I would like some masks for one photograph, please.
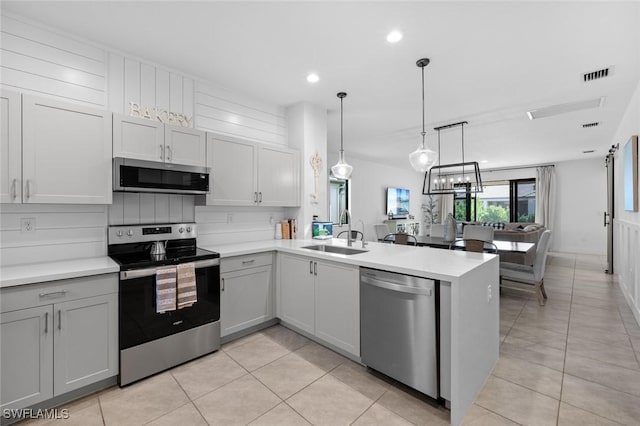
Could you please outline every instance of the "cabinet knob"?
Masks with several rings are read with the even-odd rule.
[[[178,231],[181,235],[185,230],[185,228],[181,227],[180,227]]]
[[[191,227],[187,227],[186,230],[189,234],[192,230],[192,228]]]
[[[122,237],[124,235],[123,232],[124,231],[118,230],[116,233],[117,237]]]
[[[132,235],[134,234],[132,229],[130,229],[127,231],[127,235],[130,237],[134,236]]]

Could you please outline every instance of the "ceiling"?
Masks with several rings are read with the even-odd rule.
[[[344,135],[345,155],[409,167],[407,155],[419,145],[421,121],[421,76],[415,62],[424,56],[432,60],[425,69],[427,140],[432,149],[438,147],[434,126],[465,120],[466,161],[486,161],[481,168],[495,168],[587,158],[604,158],[620,120],[640,79],[640,2],[470,2],[392,1],[282,2],[148,1],[134,2],[2,1],[2,9],[153,62],[205,79],[261,100],[285,106],[305,100],[328,109],[329,152],[336,152],[339,145],[339,90],[349,93],[344,100]],[[606,97],[602,106],[529,121],[526,111],[591,99]],[[441,133],[442,163],[460,161],[460,128]],[[582,74],[612,66],[610,77],[584,83]],[[403,32],[403,40],[390,45],[384,37],[393,29]],[[317,72],[321,81],[312,85],[305,80],[308,72]],[[601,125],[583,129],[582,124],[598,121]]]

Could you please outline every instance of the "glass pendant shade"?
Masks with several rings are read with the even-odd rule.
[[[409,160],[412,167],[415,170],[422,173],[426,172],[433,166],[434,166],[437,160],[437,153],[427,147],[423,144],[413,152],[409,154]]]
[[[344,153],[345,152],[341,151],[338,163],[331,167],[331,171],[333,176],[338,179],[349,179],[352,173],[353,167],[344,161]]]
[[[425,96],[424,73],[424,69],[431,61],[427,58],[422,58],[417,61],[416,64],[421,69],[422,79],[422,130],[421,134],[422,138],[422,143],[415,151],[409,154],[409,160],[412,167],[415,171],[423,173],[429,171],[429,169],[435,165],[437,160],[437,153],[426,146],[425,141],[426,132],[425,129]]]
[[[349,179],[352,173],[353,167],[344,161],[343,136],[343,100],[348,94],[344,92],[340,92],[336,95],[340,100],[340,114],[340,144],[339,159],[338,163],[331,167],[331,171],[334,177],[338,179]]]

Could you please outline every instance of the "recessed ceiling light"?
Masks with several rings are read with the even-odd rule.
[[[315,83],[319,81],[319,77],[317,74],[313,73],[309,74],[306,79],[308,80],[307,81],[311,83]]]
[[[386,38],[389,43],[395,43],[401,40],[402,38],[402,33],[398,31],[391,31],[387,36],[387,38]]]

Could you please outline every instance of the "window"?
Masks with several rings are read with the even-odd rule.
[[[531,223],[535,221],[535,202],[536,196],[535,179],[517,179],[519,180],[484,182],[484,192],[475,194],[468,192],[456,193],[454,197],[454,216],[456,220],[469,221],[506,223],[506,222],[527,222]]]

